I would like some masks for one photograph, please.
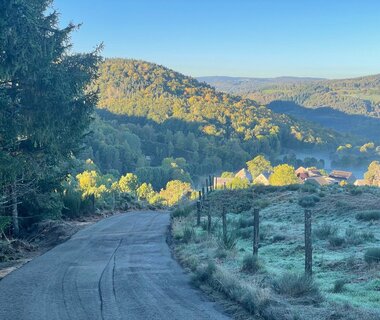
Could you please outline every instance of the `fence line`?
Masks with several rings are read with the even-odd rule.
[[[197,218],[196,225],[200,226],[201,222],[202,212],[205,210],[207,214],[207,231],[210,236],[211,234],[211,227],[212,223],[211,210],[211,204],[208,199],[208,195],[215,190],[217,190],[214,177],[210,176],[205,179],[206,185],[206,191],[204,186],[199,190],[197,204]],[[311,277],[313,272],[313,259],[312,254],[313,250],[312,241],[312,211],[309,209],[305,209],[304,213],[305,217],[304,237],[305,245],[305,274]],[[257,208],[253,208],[253,244],[252,242],[253,255],[257,257],[259,253],[260,241],[260,210]],[[222,205],[222,215],[221,213],[222,222],[223,240],[227,242],[227,220],[226,216],[227,214],[225,205]]]

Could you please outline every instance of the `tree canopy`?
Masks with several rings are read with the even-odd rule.
[[[58,13],[50,10],[51,0],[5,0],[0,2],[0,161],[0,172],[2,187],[9,186],[5,201],[7,206],[12,205],[13,225],[14,232],[18,233],[19,208],[23,215],[29,215],[33,209],[40,213],[45,210],[38,205],[49,206],[59,198],[56,193],[61,181],[68,171],[67,163],[78,148],[83,135],[91,119],[91,114],[97,102],[96,92],[87,88],[97,76],[97,67],[100,61],[97,51],[87,54],[70,54],[70,34],[76,28],[73,24],[61,29],[58,24]]]
[[[380,162],[378,161],[374,161],[369,165],[368,169],[369,170],[365,173],[364,178],[367,184],[376,186],[380,186]]]
[[[249,171],[251,174],[253,178],[255,178],[259,175],[265,171],[269,172],[273,170],[271,163],[262,155],[258,155],[253,159],[249,161],[246,163]]]
[[[287,164],[277,165],[273,170],[273,174],[270,176],[269,181],[271,185],[277,186],[281,186],[295,184],[299,183],[298,179],[295,173],[294,167],[291,166]]]

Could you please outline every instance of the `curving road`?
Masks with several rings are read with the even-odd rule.
[[[0,320],[89,320],[182,319],[186,320],[197,319],[229,319],[217,307],[189,285],[189,279],[173,259],[166,243],[166,232],[169,221],[168,213],[146,212],[134,212],[111,217],[80,231],[68,241],[32,261],[0,281]]]

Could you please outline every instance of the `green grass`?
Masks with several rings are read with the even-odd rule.
[[[285,300],[290,303],[292,312],[300,315],[300,319],[308,319],[307,315],[313,315],[313,319],[326,319],[321,316],[327,309],[332,310],[342,304],[352,305],[352,315],[368,312],[360,309],[364,307],[380,314],[379,293],[380,266],[376,263],[365,263],[365,253],[368,248],[380,246],[380,226],[378,220],[366,220],[356,219],[359,212],[380,211],[380,191],[374,189],[353,195],[348,188],[335,187],[321,189],[325,196],[312,208],[314,285],[319,294],[308,294],[304,297],[297,297],[293,294],[285,294],[273,284],[279,280],[279,274],[295,274],[301,277],[304,271],[304,209],[298,203],[299,198],[305,196],[304,189],[290,190],[286,188],[259,188],[239,191],[218,191],[210,196],[214,226],[211,237],[201,228],[194,227],[196,219],[195,211],[184,218],[175,219],[173,223],[173,234],[182,235],[185,228],[194,228],[194,235],[188,244],[178,239],[176,247],[177,253],[186,260],[192,261],[191,257],[196,257],[198,264],[207,264],[210,259],[214,261],[218,270],[227,278],[231,276],[233,280],[242,286],[249,284],[251,292],[264,292],[280,304]],[[269,204],[260,210],[260,244],[258,261],[254,261],[252,254],[253,223],[251,207],[243,203],[253,203],[258,200]],[[221,204],[225,205],[227,210],[228,230],[236,235],[236,244],[229,249],[220,245],[221,223]],[[242,298],[236,297],[231,283],[230,294],[240,306],[244,306]],[[312,304],[321,302],[320,297],[324,298],[323,304],[318,308],[314,308]],[[298,299],[299,303],[293,304],[291,299]],[[202,216],[202,221],[206,221],[206,216]]]
[[[380,220],[380,210],[368,210],[366,211],[361,211],[356,214],[356,218],[359,220],[368,221],[376,220]]]

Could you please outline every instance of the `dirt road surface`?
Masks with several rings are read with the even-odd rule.
[[[79,320],[84,319],[93,320],[182,319],[186,320],[215,319],[229,319],[215,304],[211,302],[201,293],[191,287],[188,277],[173,258],[166,242],[166,235],[169,219],[169,213],[145,211],[147,212],[133,212],[108,218],[77,233],[71,239],[25,265],[0,281],[0,320]]]

